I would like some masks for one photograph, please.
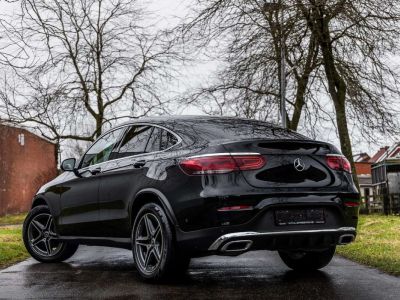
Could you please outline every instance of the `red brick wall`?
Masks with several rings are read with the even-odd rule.
[[[28,211],[31,205],[32,198],[40,186],[55,177],[57,173],[56,158],[55,152],[56,146],[53,144],[23,129],[0,125],[0,215],[17,213]],[[21,145],[18,139],[18,134],[24,134],[24,146]]]
[[[367,175],[365,174],[371,175],[371,163],[367,162],[355,162],[355,166],[357,175],[361,175],[362,174]]]

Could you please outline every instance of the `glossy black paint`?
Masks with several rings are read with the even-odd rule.
[[[324,162],[325,154],[341,154],[338,150],[330,144],[314,141],[298,134],[266,123],[245,119],[198,116],[182,116],[144,119],[118,126],[127,130],[132,125],[139,124],[159,127],[174,133],[178,138],[178,143],[165,151],[120,158],[81,168],[82,161],[78,162],[74,172],[65,172],[41,188],[33,200],[33,206],[46,201],[55,219],[56,229],[63,239],[73,239],[85,244],[130,247],[130,236],[133,220],[141,204],[150,201],[156,201],[162,205],[175,228],[177,241],[180,246],[194,255],[204,255],[211,243],[224,234],[241,231],[278,231],[283,229],[274,224],[272,214],[274,209],[292,207],[324,207],[327,213],[327,224],[297,225],[286,226],[284,230],[357,227],[358,208],[345,207],[343,201],[348,197],[358,202],[358,192],[352,180],[351,174],[330,170]],[[195,155],[229,152],[256,152],[262,154],[268,162],[262,170],[237,172],[215,175],[189,176],[183,173],[179,166],[179,159]],[[239,212],[218,212],[219,207],[250,204],[255,209]],[[305,172],[298,172],[293,169],[293,160],[299,157],[305,161]]]

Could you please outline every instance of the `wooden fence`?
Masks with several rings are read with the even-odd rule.
[[[384,195],[373,195],[366,197],[361,197],[360,213],[366,213],[364,214],[374,213],[383,214],[387,215],[392,214],[400,215],[400,194],[386,194]]]

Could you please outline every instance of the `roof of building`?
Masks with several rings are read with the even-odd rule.
[[[386,147],[381,147],[372,157],[370,160],[371,163],[374,163],[380,161],[383,156],[384,158],[384,156],[386,152],[389,148],[389,146],[384,146]]]
[[[45,141],[52,144],[56,144],[57,143],[44,137],[38,134],[31,128],[26,126],[14,124],[3,120],[0,120],[0,126],[23,130]]]
[[[375,161],[373,161],[377,163],[379,162],[386,161],[384,160],[400,159],[400,142],[398,142],[396,143],[390,147],[387,147],[386,151]]]
[[[372,158],[366,153],[358,153],[360,154],[356,154],[353,156],[354,162],[367,162]]]
[[[387,159],[396,159],[400,158],[400,142],[398,142],[388,149],[387,154],[386,160]]]

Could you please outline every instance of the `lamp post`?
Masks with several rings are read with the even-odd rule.
[[[283,0],[277,0],[277,2],[269,2],[271,3],[266,2],[264,5],[264,11],[273,10],[280,10],[280,74],[281,72],[280,81],[280,111],[282,126],[283,128],[287,128],[286,109],[286,71],[285,48],[285,43],[283,31],[284,17],[284,11]]]

